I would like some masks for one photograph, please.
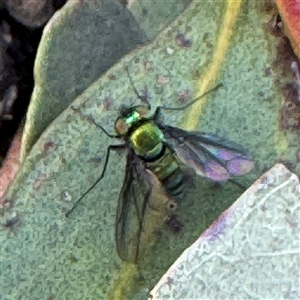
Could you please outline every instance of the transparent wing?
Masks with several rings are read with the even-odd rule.
[[[129,262],[136,262],[139,256],[140,240],[143,227],[143,222],[145,213],[149,198],[151,194],[152,187],[150,175],[146,170],[145,166],[142,160],[136,155],[132,149],[129,149],[127,155],[126,172],[124,182],[119,196],[117,212],[115,233],[117,250],[119,257],[123,260]]]
[[[198,132],[189,132],[175,127],[159,124],[160,129],[164,132],[165,138],[167,142],[173,149],[181,161],[188,166],[194,169],[197,174],[201,176],[206,177],[216,182],[222,182],[228,180],[230,177],[242,175],[248,172],[253,168],[254,164],[247,152],[241,147],[235,143],[226,140],[217,136]]]

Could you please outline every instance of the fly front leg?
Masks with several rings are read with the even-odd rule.
[[[92,117],[93,116],[85,116],[85,115],[81,113],[80,109],[78,107],[76,108],[72,106],[71,105],[71,109],[75,112],[81,116],[86,118],[89,122],[93,123],[96,127],[100,128],[108,137],[113,138],[121,138],[121,136],[108,133],[102,126],[96,123]]]
[[[112,150],[116,151],[123,150],[127,147],[126,146],[125,144],[120,144],[122,145],[109,145],[107,149],[106,156],[104,164],[103,170],[100,176],[93,185],[88,188],[80,197],[75,203],[73,207],[66,213],[66,217],[69,217],[70,215],[75,209],[79,204],[84,197],[102,180],[105,174],[109,159],[111,151]]]
[[[161,111],[163,108],[163,106],[158,106],[155,111],[152,117],[150,118],[153,119],[155,121],[159,121],[159,120],[161,116]]]

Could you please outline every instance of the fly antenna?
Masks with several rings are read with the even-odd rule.
[[[224,86],[223,83],[219,83],[214,87],[193,100],[185,105],[180,107],[171,107],[161,106],[158,108],[166,110],[172,110],[176,111],[183,110],[187,108],[192,105],[199,100],[212,92],[213,92]]]
[[[141,96],[138,92],[133,82],[131,75],[130,75],[128,66],[124,66],[124,67],[126,71],[132,87],[134,92],[139,99],[143,102],[146,103],[150,111],[151,107],[150,104],[147,100],[147,86],[145,89],[145,96]]]

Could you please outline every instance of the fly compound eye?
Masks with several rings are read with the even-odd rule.
[[[146,118],[147,114],[148,116],[149,111],[148,107],[144,106],[140,105],[142,106],[136,106],[135,109],[138,113],[141,119],[142,118]]]
[[[177,202],[174,202],[176,201],[170,199],[166,204],[166,207],[168,211],[176,211],[178,206]]]
[[[117,135],[125,136],[128,132],[128,124],[127,124],[125,119],[123,118],[118,118],[115,123],[115,128],[114,128]]]

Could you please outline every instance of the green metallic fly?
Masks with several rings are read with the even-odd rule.
[[[194,170],[197,175],[207,178],[215,182],[223,182],[228,180],[232,177],[242,175],[250,171],[254,165],[248,153],[238,145],[216,136],[198,132],[189,132],[182,129],[166,125],[159,121],[160,110],[184,110],[209,93],[216,90],[222,86],[221,84],[182,107],[174,108],[158,106],[152,116],[148,116],[151,107],[149,102],[138,94],[127,69],[127,72],[136,95],[142,101],[143,105],[122,108],[120,115],[115,122],[114,128],[116,135],[111,135],[101,126],[91,121],[109,137],[122,139],[124,143],[120,145],[110,145],[107,149],[103,172],[97,180],[77,201],[73,207],[66,215],[69,216],[79,203],[104,177],[111,151],[122,149],[127,151],[127,159],[125,177],[119,197],[116,218],[115,236],[118,256],[124,261],[137,262],[140,250],[140,240],[143,228],[143,222],[147,205],[153,189],[153,176],[160,182],[165,194],[171,200],[166,209],[170,212],[181,199],[184,189],[184,180],[182,165]],[[131,233],[134,226],[134,234]]]

